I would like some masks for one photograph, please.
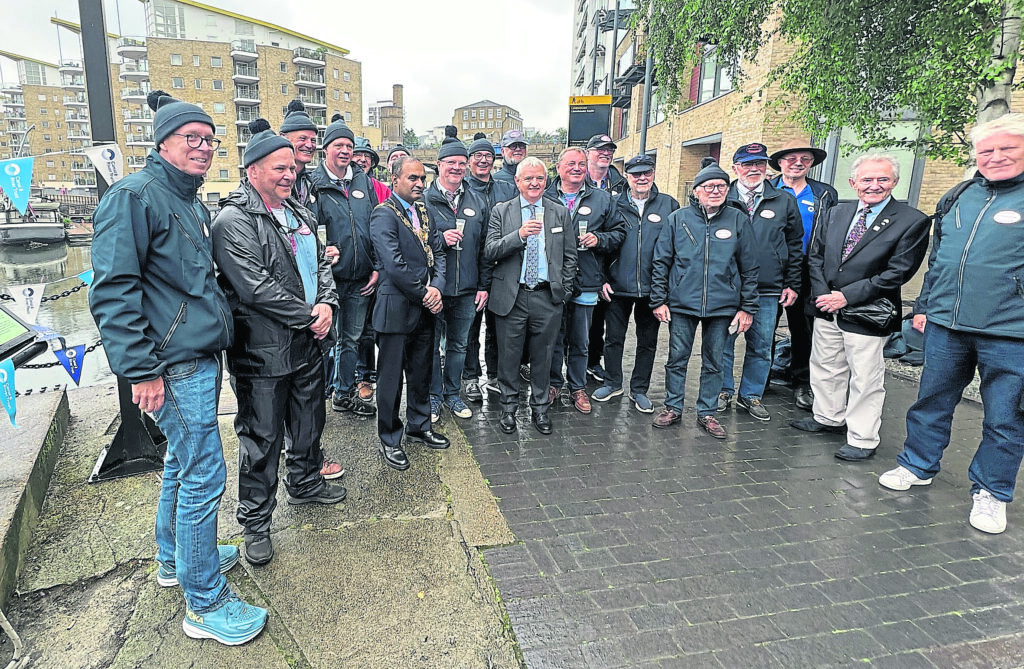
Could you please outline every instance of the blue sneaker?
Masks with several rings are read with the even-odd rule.
[[[461,397],[455,396],[445,400],[445,404],[453,415],[462,419],[467,419],[472,417],[472,411],[464,402]]]
[[[243,601],[232,593],[218,608],[203,614],[198,614],[186,608],[186,613],[182,623],[183,630],[188,637],[198,639],[211,639],[226,645],[241,645],[256,637],[266,625],[267,615],[266,609],[250,605]]]
[[[603,385],[592,393],[592,397],[595,401],[604,402],[612,398],[623,394],[624,390],[620,387],[618,388],[614,388],[608,385]]]
[[[440,396],[430,395],[430,404],[431,422],[436,423],[440,421],[440,418],[442,403]]]
[[[637,410],[643,413],[653,413],[654,409],[653,404],[649,398],[644,393],[633,393],[631,396]]]
[[[239,560],[239,551],[237,547],[233,545],[218,545],[219,563],[219,572],[223,575],[237,564]],[[161,563],[159,565],[157,576],[157,581],[160,586],[165,587],[174,587],[179,585],[176,575],[176,570]]]

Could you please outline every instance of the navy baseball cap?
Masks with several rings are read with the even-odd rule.
[[[769,157],[766,146],[759,143],[751,143],[739,147],[734,154],[733,160],[733,164],[757,161],[768,161]]]
[[[655,160],[650,155],[638,155],[626,162],[624,167],[626,172],[630,174],[635,173],[645,172],[655,167]]]

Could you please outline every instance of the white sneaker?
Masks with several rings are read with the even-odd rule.
[[[986,533],[997,534],[1004,532],[1006,528],[1006,503],[999,500],[986,490],[982,489],[973,495],[974,502],[970,517],[970,524],[975,528]]]
[[[903,466],[898,467],[886,472],[879,477],[879,484],[891,490],[902,491],[908,490],[912,486],[919,486],[930,485],[933,479],[923,479],[919,478]]]

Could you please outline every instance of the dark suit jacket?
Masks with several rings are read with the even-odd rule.
[[[509,314],[515,302],[520,286],[520,277],[526,244],[518,235],[523,222],[519,195],[511,200],[495,205],[491,212],[484,252],[485,260],[496,264],[493,272],[488,308],[498,316],[505,316]],[[552,304],[563,305],[571,295],[573,283],[577,270],[577,239],[567,209],[556,201],[545,197],[542,204],[546,254]]]
[[[922,212],[891,198],[846,259],[842,261],[842,252],[850,225],[859,207],[859,202],[845,203],[830,207],[811,241],[808,257],[811,288],[807,314],[822,318],[832,317],[814,307],[814,299],[837,289],[844,294],[850,306],[861,305],[886,296],[902,314],[901,287],[915,275],[927,252],[930,219]],[[842,330],[853,333],[877,336],[889,334],[852,323],[839,316],[837,323]],[[898,320],[893,328],[901,327]]]
[[[386,202],[391,202],[402,212],[400,217],[394,210],[382,203],[373,210],[370,219],[370,236],[378,262],[379,280],[372,320],[373,328],[379,333],[401,334],[415,331],[424,308],[422,304],[428,285],[444,290],[446,272],[445,255],[440,238],[432,221],[428,222],[428,215],[422,201],[415,203],[420,223],[429,227],[428,243],[433,252],[434,268],[428,267],[426,254],[418,237],[405,223],[409,218],[398,199],[393,195]]]

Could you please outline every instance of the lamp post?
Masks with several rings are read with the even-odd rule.
[[[17,151],[15,153],[15,157],[19,158],[22,157],[25,144],[26,144],[28,136],[31,131],[35,129],[35,123],[28,126],[19,143]]]

